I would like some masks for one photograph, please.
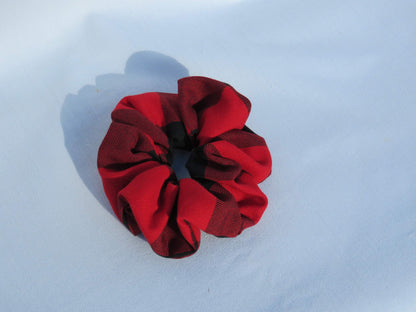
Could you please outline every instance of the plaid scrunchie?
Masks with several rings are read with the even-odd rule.
[[[221,237],[233,237],[259,221],[267,205],[267,198],[257,185],[271,174],[271,156],[264,139],[245,126],[251,107],[250,101],[227,84],[204,77],[187,77],[178,80],[178,94],[152,92],[123,98],[112,112],[112,122],[98,152],[98,166],[105,192],[116,215],[134,235],[142,233],[155,252],[163,257],[178,258],[188,256],[196,252],[200,243],[200,230]],[[189,150],[191,154],[186,165],[191,177],[178,180],[171,166],[174,148]]]

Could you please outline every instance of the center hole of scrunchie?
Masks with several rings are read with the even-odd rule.
[[[190,156],[191,152],[191,151],[180,149],[173,148],[173,156],[172,169],[174,170],[178,180],[185,178],[190,178],[190,175],[188,169],[186,168],[186,164]]]

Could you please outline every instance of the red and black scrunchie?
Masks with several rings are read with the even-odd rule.
[[[103,183],[105,192],[116,215],[134,235],[142,233],[155,252],[164,257],[179,258],[191,255],[197,251],[200,243],[200,231],[222,237],[233,237],[259,221],[267,205],[267,198],[257,185],[271,174],[271,156],[264,139],[245,126],[251,107],[250,101],[227,84],[204,77],[188,77],[178,80],[178,94],[152,92],[123,98],[112,112],[112,122],[98,152],[98,167]],[[192,151],[186,166],[191,177],[178,180],[171,166],[174,148]]]

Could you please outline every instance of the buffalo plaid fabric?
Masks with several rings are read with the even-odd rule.
[[[178,81],[178,94],[160,93],[155,92],[125,97],[118,104],[112,113],[112,122],[98,152],[98,167],[106,194],[116,215],[134,235],[142,233],[155,252],[164,257],[181,258],[195,253],[199,247],[201,230],[219,237],[233,237],[259,221],[267,205],[267,198],[257,185],[271,174],[271,157],[264,139],[245,126],[251,107],[250,101],[227,84],[204,77],[187,77]],[[186,166],[192,178],[177,179],[171,166],[174,148],[189,150],[191,154]]]

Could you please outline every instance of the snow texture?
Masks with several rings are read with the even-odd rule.
[[[7,1],[0,2],[0,177],[0,311],[264,311],[295,312],[416,311],[416,26],[414,1],[290,1],[286,0],[266,1],[127,1]],[[200,249],[194,256],[180,260],[165,259],[154,254],[143,238],[132,236],[114,216],[104,195],[96,168],[96,152],[110,122],[110,112],[121,96],[151,91],[176,92],[176,79],[189,75],[201,75],[227,82],[249,98],[253,104],[248,126],[265,137],[273,157],[273,174],[260,186],[269,198],[269,205],[259,224],[233,239],[222,239],[203,234]]]

